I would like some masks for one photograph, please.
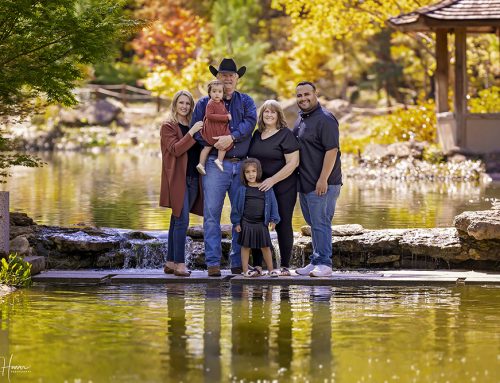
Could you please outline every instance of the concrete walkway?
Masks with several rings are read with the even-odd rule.
[[[337,271],[333,273],[332,277],[314,278],[296,275],[292,270],[293,276],[273,278],[266,276],[255,278],[247,278],[230,274],[229,270],[223,270],[221,277],[208,277],[207,271],[193,271],[191,277],[187,278],[164,274],[161,270],[112,270],[108,271],[98,270],[48,270],[32,277],[35,283],[56,284],[135,284],[168,283],[186,283],[190,284],[197,283],[220,284],[224,282],[239,284],[268,284],[291,285],[361,286],[376,286],[419,285],[423,286],[436,285],[455,285],[459,284],[500,285],[500,273],[496,273],[452,270],[400,270],[378,271]]]

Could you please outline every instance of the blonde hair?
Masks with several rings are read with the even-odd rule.
[[[266,100],[263,104],[259,110],[257,126],[258,131],[263,132],[265,129],[265,125],[263,119],[263,114],[266,109],[268,109],[272,111],[277,112],[278,121],[277,122],[277,129],[287,128],[287,124],[285,119],[283,110],[280,104],[275,100]]]
[[[181,90],[176,93],[175,94],[172,100],[172,101],[169,114],[166,121],[178,124],[179,122],[177,116],[177,110],[176,112],[178,100],[182,96],[187,96],[190,102],[190,109],[188,114],[186,117],[190,122],[193,113],[194,107],[194,99],[190,92],[189,92],[185,90]]]

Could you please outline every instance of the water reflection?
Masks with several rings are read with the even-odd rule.
[[[30,365],[30,373],[14,376],[14,382],[55,382],[59,381],[102,382],[229,382],[233,381],[358,382],[400,381],[405,382],[455,382],[462,381],[495,382],[499,381],[500,339],[498,328],[500,297],[498,287],[488,288],[462,286],[454,288],[390,288],[376,287],[341,288],[302,286],[267,286],[229,285],[221,288],[201,285],[168,285],[164,286],[131,286],[83,287],[70,289],[38,287],[8,295],[0,305],[0,356],[14,355],[15,364]]]
[[[67,225],[82,223],[100,226],[152,230],[167,230],[169,211],[158,207],[158,199],[161,163],[157,152],[142,152],[87,154],[66,152],[41,155],[49,165],[39,169],[15,168],[13,177],[0,189],[11,191],[11,209],[27,212],[40,224]],[[334,224],[359,223],[368,228],[411,227],[442,227],[451,225],[454,216],[466,210],[478,210],[491,208],[490,198],[500,198],[500,184],[481,185],[469,183],[442,183],[387,181],[382,182],[377,180],[361,181],[346,179],[337,207]],[[304,223],[298,203],[294,212],[293,226],[297,232]],[[223,223],[229,223],[229,204],[226,200],[222,219]],[[192,215],[192,224],[201,223],[201,218]]]

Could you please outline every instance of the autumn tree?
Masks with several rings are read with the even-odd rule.
[[[196,58],[199,48],[207,39],[205,26],[206,22],[191,11],[179,5],[177,1],[168,1],[150,0],[138,14],[146,16],[151,23],[142,30],[138,37],[133,40],[132,45],[140,61],[151,68],[161,65],[170,70],[179,71],[184,68],[189,60]]]
[[[149,67],[149,71],[144,82],[145,86],[157,94],[171,95],[179,89],[188,89],[195,92],[209,78],[208,67],[208,57],[211,46],[211,39],[206,19],[198,15],[192,10],[186,7],[184,2],[176,0],[143,0],[139,5],[138,15],[150,21],[149,25],[144,28],[132,44],[141,62]]]
[[[341,84],[337,92],[344,88],[348,82],[360,78],[353,78],[345,67],[345,61],[354,61],[346,55],[357,55],[366,56],[368,49],[368,40],[381,33],[386,27],[386,22],[388,18],[433,2],[433,0],[390,0],[382,2],[375,0],[367,0],[362,2],[355,0],[338,1],[334,0],[320,0],[313,2],[302,0],[273,0],[272,7],[282,10],[292,19],[289,39],[293,42],[293,49],[275,52],[267,56],[265,69],[266,75],[264,82],[280,94],[289,95],[293,93],[293,86],[297,80],[306,78],[315,81],[327,78],[336,79],[335,83]],[[370,70],[370,65],[360,61],[359,63],[363,69],[358,71]],[[376,52],[372,52],[371,57],[367,60],[374,62]],[[378,81],[380,87],[384,87],[387,81]],[[376,64],[372,69],[379,69]],[[384,70],[391,70],[390,66]]]

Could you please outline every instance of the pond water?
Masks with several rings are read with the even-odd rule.
[[[0,381],[23,382],[94,382],[305,382],[468,382],[495,383],[500,380],[500,334],[498,330],[500,307],[499,287],[458,286],[454,287],[344,287],[217,285],[168,285],[105,286],[101,287],[39,286],[18,291],[0,300],[0,365],[4,358],[18,369],[0,369]]]
[[[41,224],[69,226],[80,223],[97,226],[149,230],[166,230],[169,225],[170,210],[158,207],[161,163],[158,152],[132,150],[128,152],[110,152],[95,154],[86,154],[74,152],[59,152],[41,155],[48,165],[37,169],[17,167],[13,171],[13,176],[0,189],[10,191],[11,210],[25,212]],[[434,227],[452,226],[454,216],[466,210],[481,210],[491,208],[491,199],[500,197],[500,182],[487,185],[470,183],[406,182],[399,181],[383,182],[378,180],[362,181],[345,178],[333,224],[358,223],[369,229],[384,228]],[[293,226],[297,232],[304,223],[298,202],[294,212]],[[229,223],[229,201],[225,201],[222,222]],[[200,217],[192,216],[191,224],[203,223]]]

